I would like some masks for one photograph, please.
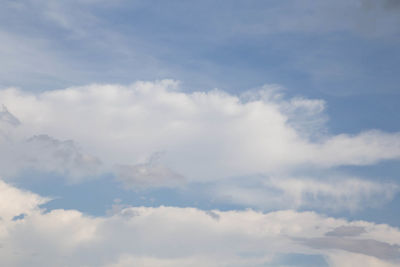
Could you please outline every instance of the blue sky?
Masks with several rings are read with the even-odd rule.
[[[34,266],[246,266],[355,266],[353,261],[366,266],[397,266],[400,259],[400,191],[400,65],[400,4],[397,0],[297,1],[177,1],[114,1],[92,0],[57,1],[37,0],[14,1],[4,0],[0,12],[0,184],[1,198],[0,214],[5,231],[0,237],[2,265],[27,266],[34,258]],[[218,245],[224,248],[216,253],[209,249]],[[186,235],[196,229],[205,235]],[[229,246],[232,239],[243,245]],[[371,248],[360,248],[360,243],[368,243]]]

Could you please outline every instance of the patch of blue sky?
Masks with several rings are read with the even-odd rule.
[[[52,200],[42,206],[48,210],[59,209],[75,209],[90,215],[97,216],[101,216],[105,215],[111,210],[113,205],[143,206],[150,207],[166,206],[187,207],[195,207],[200,209],[209,210],[215,209],[224,210],[245,209],[242,206],[216,202],[204,195],[205,190],[210,186],[205,184],[192,184],[185,188],[155,188],[132,190],[125,189],[119,182],[115,181],[111,175],[100,177],[77,184],[67,184],[61,175],[38,172],[30,172],[16,178],[13,182],[17,187],[34,192],[40,195],[50,197]]]
[[[272,264],[266,265],[267,266],[277,266],[298,267],[325,267],[329,266],[325,259],[322,255],[314,254],[308,254],[293,253],[289,254],[284,254],[279,256]]]
[[[328,126],[331,133],[336,134],[344,133],[355,134],[365,130],[378,129],[387,132],[398,132],[400,129],[400,112],[398,103],[400,103],[400,95],[394,93],[386,94],[382,94],[378,92],[371,94],[365,94],[342,97],[331,96],[326,98],[327,106],[326,112],[329,118]]]
[[[249,208],[262,212],[269,212],[284,209],[290,209],[290,204],[284,202],[284,198],[279,189],[269,188],[265,193],[271,199],[271,203],[263,203],[253,204],[230,201],[228,196],[216,196],[215,191],[222,183],[191,183],[179,188],[150,188],[126,189],[110,175],[106,175],[77,184],[66,183],[65,178],[59,175],[32,171],[17,178],[12,182],[16,186],[51,198],[52,200],[41,206],[49,210],[58,209],[75,209],[93,216],[104,216],[112,212],[113,207],[135,206],[156,207],[162,206],[193,207],[205,210],[219,210],[223,211],[234,210],[245,210]],[[337,218],[345,218],[349,220],[363,220],[378,223],[383,223],[400,228],[400,217],[396,211],[400,203],[400,197],[398,193],[393,199],[386,203],[368,207],[362,207],[358,210],[334,209],[316,205],[306,205],[295,208],[300,211],[314,211],[318,213]],[[262,181],[248,177],[241,177],[227,183],[231,184],[239,181],[239,186],[244,189],[253,189],[262,187]],[[332,199],[323,195],[316,198],[312,196],[315,202],[332,201]],[[275,201],[280,195],[282,199],[282,203]]]
[[[363,209],[357,212],[342,211],[338,213],[333,214],[334,217],[341,218],[345,218],[350,221],[356,221],[361,220],[370,221],[379,224],[387,224],[396,227],[400,228],[400,218],[398,214],[400,203],[400,196],[398,193],[392,200],[384,205],[380,205],[377,207]],[[321,213],[325,214],[330,215],[331,212],[321,211]]]

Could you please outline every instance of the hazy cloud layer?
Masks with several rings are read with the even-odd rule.
[[[398,244],[394,245],[387,243],[369,239],[353,239],[333,237],[322,237],[320,238],[316,238],[306,239],[302,240],[303,243],[314,248],[323,250],[324,249],[338,249],[345,250],[351,252],[363,254],[371,256],[382,259],[389,260],[393,259],[398,260],[400,259],[400,247]]]
[[[1,84],[9,86],[21,86],[36,90],[51,89],[93,82],[130,82],[137,79],[156,79],[162,77],[175,77],[200,87],[230,86],[240,83],[245,86],[254,85],[252,79],[257,79],[257,83],[265,82],[266,77],[271,77],[273,81],[299,82],[286,76],[307,76],[312,79],[306,86],[316,82],[326,92],[343,94],[352,92],[375,91],[375,87],[396,93],[398,81],[392,77],[388,80],[387,70],[395,68],[396,55],[384,57],[389,65],[372,67],[361,59],[367,57],[376,62],[381,62],[379,58],[383,56],[382,49],[394,55],[400,24],[397,1],[351,0],[312,1],[306,0],[268,2],[262,1],[226,1],[221,4],[211,0],[197,1],[177,1],[159,2],[156,9],[152,1],[63,1],[31,0],[17,1],[5,0],[0,15],[0,59],[3,63],[0,67]],[[392,45],[370,50],[370,46],[382,39],[393,41]],[[310,34],[314,36],[314,45],[308,41]],[[265,49],[275,51],[269,55],[265,55]],[[246,58],[241,58],[242,50],[246,50]],[[260,65],[269,65],[277,67],[260,67]],[[339,82],[339,86],[328,86]],[[342,40],[335,43],[340,35]],[[357,39],[362,43],[353,43]],[[371,71],[376,78],[371,78]]]
[[[5,266],[129,266],[137,264],[144,266],[170,266],[182,264],[186,266],[238,266],[279,265],[276,259],[292,254],[322,255],[331,266],[342,266],[334,262],[339,262],[345,258],[348,263],[357,264],[360,260],[368,266],[378,263],[384,266],[394,266],[398,263],[400,233],[398,229],[383,225],[377,225],[363,221],[350,223],[342,219],[329,218],[310,212],[283,211],[268,213],[262,213],[249,210],[245,211],[212,211],[213,217],[207,212],[193,208],[160,207],[156,208],[136,207],[128,207],[106,217],[89,217],[75,210],[57,210],[45,211],[39,207],[46,199],[28,192],[21,191],[1,181],[0,186],[1,203],[8,204],[0,206],[0,230],[0,242],[3,246],[0,250],[0,263]],[[326,237],[325,233],[342,226],[363,227],[367,230],[361,233],[362,237]],[[11,219],[22,213],[26,215],[18,220]],[[23,207],[9,203],[24,203]]]
[[[343,174],[342,176],[330,177],[328,173],[326,177],[320,177],[310,178],[298,176],[292,177],[279,176],[275,177],[263,177],[235,179],[214,184],[205,190],[212,192],[216,201],[220,201],[224,203],[231,203],[265,209],[288,208],[304,208],[323,209],[331,211],[349,210],[355,211],[369,207],[377,207],[391,201],[398,192],[400,188],[397,184],[377,182],[365,180],[355,177],[350,177]]]
[[[365,227],[355,226],[340,226],[331,231],[327,233],[326,232],[326,236],[335,236],[339,237],[350,236],[357,236],[361,234],[366,232],[364,228]]]

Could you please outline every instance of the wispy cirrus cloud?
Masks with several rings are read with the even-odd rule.
[[[264,210],[271,210],[292,208],[293,209],[307,209],[322,210],[336,212],[344,210],[355,212],[364,209],[378,207],[392,200],[400,191],[398,184],[391,182],[384,182],[367,180],[355,177],[346,176],[346,173],[339,176],[332,176],[328,171],[323,175],[326,177],[303,177],[299,176],[287,177],[283,176],[269,177],[242,177],[225,181],[218,182],[207,187],[204,191],[210,191],[217,202],[237,204],[244,207],[248,206],[260,208]]]
[[[179,1],[158,4],[161,8],[154,8],[152,2],[146,1],[33,1],[5,1],[0,16],[0,46],[5,53],[0,52],[0,58],[4,63],[0,68],[1,85],[21,86],[30,90],[52,89],[94,82],[115,82],[128,83],[136,79],[154,79],[176,77],[199,88],[204,86],[211,88],[215,86],[229,88],[239,84],[246,87],[264,83],[266,79],[279,82],[298,83],[298,79],[292,79],[287,77],[308,76],[309,81],[299,87],[309,86],[316,82],[320,90],[339,95],[365,91],[372,92],[384,82],[386,92],[396,92],[397,80],[386,74],[396,68],[396,47],[399,19],[396,12],[387,12],[395,8],[392,1],[330,1],[318,3],[309,0],[280,2],[274,4],[257,1],[242,3],[228,1],[222,5],[209,0],[196,3],[183,3]],[[381,49],[389,51],[390,56],[386,56],[374,47],[374,42],[383,38],[392,44]],[[379,62],[383,56],[386,63],[383,68],[363,63],[365,56]],[[314,46],[309,41],[309,35],[315,36]],[[41,63],[37,64],[36,56],[41,57]],[[368,8],[366,2],[373,3],[372,8]],[[341,85],[332,87],[332,83]],[[265,54],[269,50],[274,52]],[[359,86],[363,89],[353,88]]]

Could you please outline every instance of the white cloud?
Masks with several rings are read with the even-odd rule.
[[[387,159],[398,159],[400,155],[400,134],[375,131],[364,132],[353,136],[343,134],[332,136],[318,132],[319,127],[311,127],[306,123],[292,123],[302,116],[307,121],[319,120],[324,103],[318,100],[296,99],[286,100],[277,93],[270,93],[267,86],[255,97],[246,99],[219,91],[187,93],[178,91],[176,82],[166,80],[158,82],[138,82],[130,86],[106,85],[93,85],[33,94],[14,89],[0,90],[0,98],[14,116],[21,121],[18,131],[23,136],[46,134],[65,140],[71,139],[80,144],[90,154],[97,156],[110,166],[115,164],[130,165],[144,164],[153,153],[164,151],[159,163],[190,180],[202,181],[233,176],[277,172],[302,165],[321,167],[329,167],[343,165],[368,165]],[[310,136],[319,135],[319,139],[313,141]]]
[[[325,131],[324,101],[298,97],[287,100],[278,85],[272,85],[238,96],[219,91],[186,93],[179,90],[179,82],[164,80],[155,82],[138,82],[130,86],[112,85],[93,85],[36,93],[31,93],[12,88],[0,90],[0,98],[5,107],[1,114],[0,164],[2,176],[9,179],[24,170],[35,169],[46,172],[57,172],[66,176],[70,182],[75,182],[104,173],[113,173],[127,188],[135,190],[147,187],[173,187],[192,182],[224,184],[212,190],[218,198],[222,194],[232,196],[231,201],[258,207],[269,207],[273,205],[288,208],[294,208],[317,205],[325,208],[354,210],[391,200],[398,191],[398,186],[348,177],[330,178],[329,168],[343,165],[371,165],[383,160],[400,158],[400,133],[388,133],[372,130],[353,135],[331,135]],[[233,177],[249,177],[260,174],[265,178],[260,179],[261,186],[247,188],[230,181]],[[323,170],[323,178],[299,177],[296,173],[299,168]]]
[[[398,264],[400,253],[398,249],[400,234],[399,230],[385,225],[376,225],[365,221],[353,222],[325,217],[312,212],[283,211],[267,213],[256,212],[251,210],[241,211],[212,211],[214,217],[207,212],[193,208],[159,207],[155,208],[139,207],[128,207],[106,217],[89,217],[75,210],[58,210],[46,211],[39,208],[44,199],[31,193],[22,191],[2,182],[0,188],[2,200],[8,206],[0,206],[0,245],[0,265],[5,266],[128,266],[134,264],[145,266],[171,266],[175,264],[189,266],[254,266],[266,263],[279,265],[276,261],[278,256],[293,253],[307,254],[311,255],[320,254],[335,266],[339,266],[345,255],[347,261],[355,264],[358,260],[384,263],[388,266]],[[327,233],[342,226],[362,228],[366,230],[346,237],[331,236]],[[26,217],[16,220],[11,219],[22,212],[18,206],[9,205],[16,199],[24,200]],[[358,245],[366,240],[376,249]],[[315,247],[316,240],[325,244],[319,247]]]
[[[41,197],[35,194],[25,191],[20,190],[0,180],[0,210],[1,212],[0,217],[3,222],[7,221],[12,220],[13,217],[18,216],[22,214],[30,214],[35,211],[37,211],[39,205],[44,204],[50,200],[47,198]]]

